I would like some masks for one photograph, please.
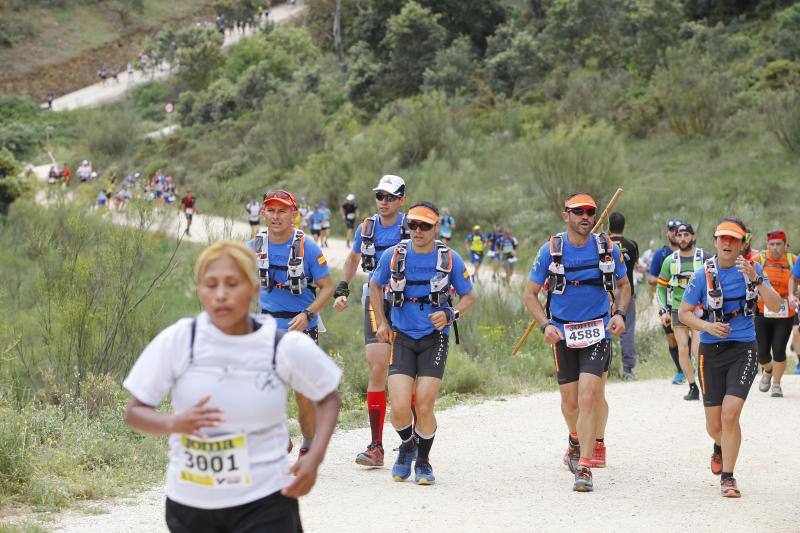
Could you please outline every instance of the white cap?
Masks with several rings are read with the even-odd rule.
[[[349,201],[353,201],[355,200],[355,196],[351,193],[346,196],[346,200]]]
[[[97,172],[92,172],[91,175],[92,178],[94,178],[98,176]]]
[[[88,160],[83,160],[82,163],[83,164],[85,165],[88,164]]]
[[[405,182],[401,177],[394,175],[383,175],[377,186],[372,191],[383,191],[397,195],[405,195]]]

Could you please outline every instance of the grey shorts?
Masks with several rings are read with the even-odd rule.
[[[369,295],[367,295],[365,299],[364,310],[364,344],[366,345],[380,343],[376,336],[377,330],[377,324],[374,311],[371,305]],[[391,311],[392,307],[390,302],[386,300],[383,300],[383,306],[384,316],[386,317],[390,327],[392,326],[391,317]]]
[[[678,310],[673,309],[670,316],[671,320],[671,328],[690,328],[680,321],[678,315]]]
[[[415,378],[419,376],[424,376],[442,379],[449,348],[449,336],[443,332],[435,331],[419,339],[412,338],[399,331],[394,331],[390,354],[388,375],[400,374]]]

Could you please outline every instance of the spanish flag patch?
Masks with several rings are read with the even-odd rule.
[[[327,261],[323,254],[320,254],[317,259],[318,264],[321,266],[326,265],[327,263]]]
[[[463,271],[463,275],[464,279],[468,281],[471,280],[471,277],[469,273],[466,268]]]

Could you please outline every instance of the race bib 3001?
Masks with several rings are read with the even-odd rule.
[[[204,439],[195,438],[184,434],[181,438],[181,449],[183,460],[178,476],[180,481],[213,489],[232,488],[247,486],[252,483],[246,437],[244,433]]]
[[[605,337],[604,320],[601,318],[599,319],[578,323],[569,323],[564,325],[564,330],[567,347],[579,349],[587,347],[602,341]]]
[[[764,318],[786,318],[789,316],[788,303],[786,299],[782,299],[780,308],[777,312],[770,310],[765,304],[764,309]]]

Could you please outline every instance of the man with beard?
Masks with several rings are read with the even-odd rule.
[[[699,390],[695,382],[694,370],[691,359],[691,354],[698,355],[699,335],[692,331],[678,319],[678,310],[688,283],[695,271],[701,268],[708,256],[702,249],[696,247],[695,231],[691,225],[683,223],[677,229],[676,235],[679,248],[664,260],[658,279],[657,298],[660,309],[659,314],[662,326],[671,325],[678,345],[680,365],[689,384],[689,392],[684,396],[684,400],[699,400]]]
[[[655,252],[652,257],[647,277],[648,283],[652,286],[657,286],[657,282],[664,260],[678,249],[676,237],[677,228],[683,223],[679,220],[674,219],[667,222],[667,244]],[[677,372],[672,381],[673,384],[680,384],[684,382],[684,374],[679,361],[679,354],[677,342],[672,328],[670,322],[666,325],[661,324],[667,340],[669,351],[677,370]]]

